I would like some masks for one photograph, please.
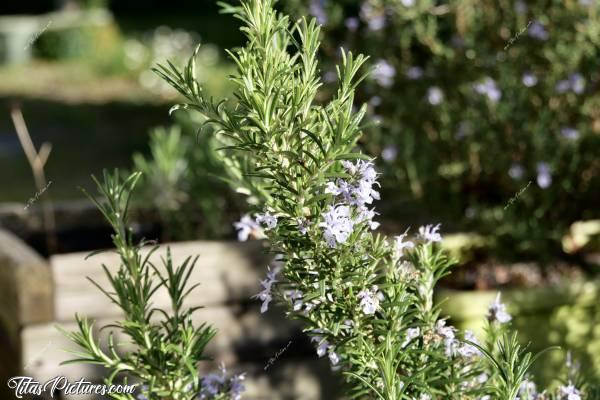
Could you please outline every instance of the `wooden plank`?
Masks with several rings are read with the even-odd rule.
[[[151,256],[151,261],[161,268],[160,256],[166,257],[167,245],[171,250],[174,264],[182,263],[187,257],[200,255],[189,282],[201,284],[188,299],[187,304],[195,306],[206,306],[238,301],[245,301],[260,290],[259,280],[264,278],[270,257],[259,242],[240,243],[230,242],[195,241],[161,245],[160,249]],[[56,320],[63,322],[72,321],[75,313],[83,314],[96,318],[119,316],[119,309],[85,278],[89,277],[105,288],[109,289],[108,281],[100,265],[105,264],[112,272],[118,268],[119,258],[115,252],[99,254],[86,260],[87,253],[76,253],[52,256],[51,262],[55,285]],[[170,303],[166,291],[158,291],[153,303],[160,307],[168,308]],[[142,254],[146,254],[149,248],[144,248]]]

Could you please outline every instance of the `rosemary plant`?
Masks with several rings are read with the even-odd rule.
[[[182,71],[171,63],[158,66],[154,71],[186,97],[186,103],[172,107],[172,111],[183,109],[197,111],[205,116],[223,143],[222,156],[228,170],[227,179],[238,192],[246,194],[255,214],[245,216],[236,225],[240,239],[266,238],[283,265],[270,270],[259,294],[263,313],[274,298],[286,305],[289,318],[303,321],[307,333],[315,343],[319,357],[328,357],[333,368],[341,371],[349,384],[349,395],[355,398],[394,400],[409,399],[488,399],[515,400],[519,395],[519,387],[533,358],[523,352],[512,336],[483,348],[471,332],[459,333],[443,319],[433,301],[433,291],[437,282],[448,273],[453,262],[440,249],[439,225],[422,226],[413,240],[408,240],[408,230],[392,240],[373,232],[378,228],[373,202],[379,199],[377,175],[370,158],[356,151],[356,144],[361,135],[366,107],[354,106],[354,89],[366,76],[362,68],[367,58],[340,48],[336,94],[330,99],[319,98],[320,79],[316,54],[319,47],[319,27],[315,21],[304,18],[294,23],[274,9],[275,0],[243,0],[239,6],[223,5],[223,9],[243,22],[242,30],[247,38],[246,46],[228,52],[238,69],[231,79],[235,87],[235,100],[216,102],[204,95],[200,84],[196,81],[194,55]],[[490,325],[499,334],[510,318],[499,301],[491,307]],[[498,358],[510,357],[510,362],[497,362]]]
[[[240,399],[242,375],[227,378],[224,371],[222,375],[209,375],[202,379],[198,376],[198,362],[208,359],[204,354],[206,346],[216,333],[212,327],[206,324],[194,326],[191,315],[200,307],[188,308],[182,303],[198,284],[189,286],[190,275],[198,259],[189,257],[180,265],[173,265],[170,249],[162,260],[163,268],[159,268],[150,261],[150,257],[160,247],[156,245],[145,255],[141,255],[141,247],[150,243],[143,241],[135,245],[131,229],[128,225],[128,209],[132,192],[141,175],[134,173],[122,181],[118,171],[113,174],[104,173],[104,183],[94,179],[102,196],[100,200],[88,195],[114,229],[113,242],[120,257],[120,266],[115,273],[103,264],[103,268],[111,288],[106,288],[91,279],[92,283],[122,311],[124,319],[101,328],[110,330],[106,343],[102,343],[95,335],[94,323],[83,317],[75,315],[79,330],[66,334],[80,348],[67,363],[87,363],[101,365],[110,373],[104,382],[109,386],[115,379],[130,380],[143,383],[136,399],[151,400],[188,400],[198,398],[215,400]],[[152,301],[158,290],[167,290],[171,305],[171,312],[152,306]],[[112,394],[111,398],[120,400],[133,399],[130,394]],[[115,331],[127,339],[115,342],[114,337]]]

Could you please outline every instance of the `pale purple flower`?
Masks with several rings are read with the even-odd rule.
[[[397,157],[398,151],[396,146],[394,145],[389,145],[385,147],[384,148],[381,153],[381,156],[384,161],[388,163],[392,163]]]
[[[292,301],[292,307],[294,311],[300,311],[303,305],[303,292],[299,290],[291,290],[287,292],[286,293],[287,297]]]
[[[585,88],[585,81],[582,75],[581,74],[576,72],[577,73],[572,73],[569,77],[569,82],[571,90],[577,94],[582,94]]]
[[[581,94],[585,89],[585,80],[581,74],[576,72],[569,75],[568,79],[562,80],[557,83],[555,87],[555,91],[560,94],[564,93],[568,91],[572,91],[577,94]]]
[[[423,75],[423,70],[421,67],[417,66],[411,66],[406,72],[406,77],[411,80],[416,80],[420,79]]]
[[[404,241],[404,238],[408,235],[407,233],[408,230],[402,234],[394,237],[395,241],[395,247],[396,253],[400,259],[403,255],[404,249],[410,248],[414,248],[414,243],[410,241]]]
[[[536,167],[537,173],[537,183],[540,188],[545,189],[551,185],[552,181],[552,177],[549,165],[544,162],[539,162]]]
[[[514,9],[516,13],[522,15],[526,13],[528,9],[526,3],[521,0],[519,0],[515,2]]]
[[[269,230],[274,229],[277,225],[277,217],[271,214],[268,211],[263,214],[260,214],[256,215],[256,223],[260,224],[265,226],[265,229]]]
[[[415,5],[415,0],[401,0],[402,5],[406,7],[411,7]]]
[[[379,31],[385,27],[387,23],[384,11],[376,9],[366,0],[362,5],[360,11],[360,18],[367,22],[368,28],[372,31]]]
[[[445,353],[447,357],[451,357],[455,355],[457,350],[458,343],[455,337],[456,328],[450,326],[446,326],[446,320],[439,320],[436,324],[436,333],[441,337],[445,347]]]
[[[512,318],[510,314],[506,310],[506,305],[501,302],[501,295],[499,292],[494,302],[489,306],[487,317],[490,322],[497,322],[503,324],[509,322]]]
[[[428,102],[432,105],[438,105],[442,103],[444,99],[444,94],[442,90],[438,87],[434,86],[429,88],[427,94],[427,98]]]
[[[225,382],[225,378],[224,374],[218,374],[215,373],[206,375],[202,379],[202,392],[206,391],[211,395],[217,395],[221,390],[221,388]]]
[[[524,379],[521,384],[519,390],[519,395],[520,397],[524,397],[529,400],[529,399],[533,399],[532,400],[537,398],[537,388],[535,383],[534,382],[527,379]]]
[[[548,39],[549,35],[545,28],[543,24],[537,21],[534,21],[531,25],[528,31],[528,35],[533,38],[544,41]]]
[[[202,378],[201,390],[198,397],[199,400],[205,400],[212,399],[227,392],[229,396],[226,398],[233,400],[241,400],[242,393],[245,389],[243,382],[245,378],[245,374],[237,374],[228,379],[227,378],[227,373],[223,364],[220,368],[220,373],[209,374]]]
[[[370,229],[373,230],[377,229],[380,225],[380,223],[372,220],[378,213],[375,212],[374,209],[368,209],[367,207],[361,206],[359,209],[359,214],[357,220],[358,224],[359,223],[367,222]]]
[[[262,301],[261,309],[261,313],[265,313],[268,309],[269,304],[272,300],[272,285],[278,281],[277,276],[281,269],[281,267],[273,267],[273,271],[268,267],[267,279],[261,280],[262,291],[251,298],[256,298]]]
[[[467,358],[471,358],[476,356],[480,354],[480,351],[474,346],[468,343],[463,343],[457,350],[459,354],[463,357]],[[473,332],[467,330],[464,334],[464,340],[472,343],[479,344],[479,343]]]
[[[311,0],[309,6],[309,13],[316,18],[318,23],[321,25],[325,25],[327,22],[327,15],[324,7],[325,3],[325,0]]]
[[[418,327],[414,328],[409,328],[406,330],[406,334],[405,339],[401,346],[403,348],[407,346],[412,340],[420,336],[420,329],[421,328]]]
[[[357,183],[351,184],[344,180],[338,179],[335,183],[327,182],[326,193],[330,193],[343,196],[346,202],[352,205],[356,205],[361,207],[380,199],[379,192],[372,187],[379,185],[377,181],[377,173],[372,162],[368,161],[359,160],[354,164],[349,161],[342,161],[342,165]]]
[[[557,83],[555,87],[555,91],[560,94],[564,93],[570,90],[571,88],[571,83],[568,81],[570,80],[562,80],[558,82]]]
[[[501,98],[502,94],[501,90],[497,86],[496,82],[492,78],[486,77],[483,81],[474,85],[474,90],[479,94],[486,95],[491,102],[497,102]]]
[[[579,135],[579,131],[578,130],[571,127],[563,127],[560,132],[563,137],[568,138],[566,139],[574,140],[578,139]]]
[[[592,5],[593,0],[579,0],[580,5],[587,6],[588,6]]]
[[[368,22],[368,26],[370,30],[374,31],[378,31],[384,29],[387,24],[386,18],[384,14],[378,14],[380,15],[373,16]]]
[[[233,376],[230,381],[230,392],[231,400],[241,400],[242,396],[242,392],[245,390],[245,386],[242,384],[245,379],[245,373],[242,374],[238,374]]]
[[[238,240],[244,242],[242,241],[247,241],[250,236],[258,237],[262,237],[262,229],[258,223],[248,215],[246,213],[238,222],[234,223],[234,227],[238,230]]]
[[[359,306],[362,308],[363,313],[367,315],[371,315],[375,313],[378,309],[380,300],[379,298],[381,294],[378,291],[378,286],[374,286],[370,289],[361,291],[357,296],[360,300]]]
[[[373,189],[373,183],[369,181],[365,180],[361,180],[354,188],[353,196],[355,200],[353,203],[357,205],[362,206],[366,204],[372,204],[374,200],[380,200],[380,196],[379,192]]]
[[[336,248],[337,244],[341,244],[345,243],[353,231],[354,227],[354,222],[351,217],[351,210],[349,206],[343,205],[338,205],[334,206],[329,206],[327,210],[323,215],[324,222],[320,222],[319,227],[324,228],[324,237],[327,243],[330,248]]]
[[[579,390],[570,382],[569,383],[569,384],[565,386],[566,385],[560,386],[558,390],[559,400],[581,400],[581,394]]]
[[[430,225],[422,226],[419,229],[419,235],[422,239],[427,241],[428,243],[437,242],[441,242],[442,238],[439,231],[441,224],[434,225]]]
[[[339,355],[337,353],[330,349],[328,356],[333,367],[339,363],[340,359]]]
[[[523,74],[522,79],[522,83],[527,87],[532,87],[536,85],[537,85],[538,81],[537,76],[530,72],[527,72]]]
[[[345,20],[345,24],[346,28],[352,32],[358,31],[357,30],[360,24],[360,20],[358,18],[354,17],[350,17]]]
[[[381,86],[385,88],[389,88],[393,86],[396,73],[396,70],[392,64],[385,60],[381,59],[375,65],[372,75],[374,80]]]
[[[350,202],[352,197],[353,187],[346,181],[342,179],[337,179],[339,180],[327,182],[325,190],[325,193],[332,194],[335,196],[340,196],[344,197],[345,201]]]
[[[318,345],[317,349],[317,353],[318,357],[323,357],[327,352],[330,346],[328,341],[324,340]]]
[[[298,228],[299,232],[303,235],[306,235],[308,232],[310,224],[309,224],[308,220],[307,220],[303,218],[298,218],[297,221]]]
[[[524,169],[521,164],[515,163],[514,162],[509,169],[508,173],[511,178],[517,180],[522,178],[524,174]]]
[[[142,393],[143,394],[138,394],[136,397],[137,400],[149,400],[147,396],[146,396]],[[146,385],[142,385],[141,387],[141,391],[144,392],[146,392],[148,390],[148,386]]]

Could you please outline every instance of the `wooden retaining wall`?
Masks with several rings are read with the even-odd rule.
[[[221,362],[233,371],[248,373],[246,399],[299,399],[314,400],[335,398],[332,374],[326,361],[318,360],[314,351],[298,326],[286,320],[282,310],[275,309],[260,315],[260,304],[249,298],[260,290],[259,280],[263,279],[270,257],[258,242],[243,243],[198,241],[169,244],[175,265],[189,256],[200,255],[189,282],[202,284],[187,301],[188,306],[205,306],[195,316],[196,323],[209,322],[219,331],[208,347],[208,353],[215,361],[201,364],[202,370],[216,370]],[[118,268],[118,254],[108,251],[85,260],[87,253],[75,253],[52,256],[48,263],[10,233],[0,232],[0,362],[0,399],[12,399],[14,395],[5,389],[8,377],[20,375],[32,376],[41,382],[59,376],[65,376],[72,381],[82,378],[99,381],[105,372],[100,367],[82,364],[59,365],[70,357],[66,350],[75,348],[56,327],[58,325],[68,330],[75,330],[74,314],[84,315],[97,321],[96,326],[103,326],[120,318],[119,310],[96,288],[85,277],[90,277],[103,287],[109,287],[100,265],[105,264],[112,270]],[[165,292],[157,292],[154,305],[170,308]],[[151,258],[156,265],[162,265],[159,258],[166,255],[167,245],[163,245]],[[281,352],[278,358],[269,365],[269,359]],[[96,330],[96,334],[105,337],[107,333]],[[85,399],[84,395],[71,398]]]

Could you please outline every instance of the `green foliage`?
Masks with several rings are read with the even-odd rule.
[[[101,328],[110,330],[105,344],[95,336],[96,328],[86,317],[76,316],[78,330],[67,335],[80,349],[68,363],[87,363],[102,365],[109,373],[106,383],[111,384],[116,378],[145,383],[139,393],[151,400],[163,399],[184,400],[195,398],[202,386],[197,371],[197,363],[206,359],[204,352],[207,344],[215,336],[215,330],[205,324],[194,326],[191,315],[199,308],[187,308],[182,303],[197,285],[189,285],[189,279],[197,259],[188,258],[180,265],[174,266],[168,249],[166,258],[162,258],[162,268],[156,267],[149,258],[159,247],[155,246],[144,256],[141,249],[147,242],[134,243],[132,232],[128,225],[128,214],[131,194],[140,177],[140,173],[134,173],[122,181],[116,170],[112,175],[105,172],[103,183],[95,180],[102,199],[89,196],[113,228],[112,239],[121,262],[118,270],[113,272],[104,264],[103,268],[111,288],[102,287],[98,282],[91,281],[103,293],[123,312],[123,319]],[[171,302],[171,312],[152,306],[152,302],[158,290],[165,290]],[[117,332],[128,339],[115,342],[113,335]],[[111,395],[116,399],[134,399],[129,395]]]
[[[355,398],[394,400],[411,399],[478,399],[504,391],[501,380],[493,380],[493,387],[486,386],[482,376],[507,376],[512,394],[517,381],[521,383],[532,359],[512,342],[498,344],[500,355],[509,356],[512,368],[507,370],[504,364],[487,362],[472,344],[476,339],[467,332],[460,335],[439,316],[439,309],[433,304],[433,290],[438,281],[447,274],[453,262],[439,248],[439,226],[423,226],[413,241],[405,240],[407,233],[397,236],[393,241],[372,232],[377,226],[375,210],[368,207],[379,197],[377,175],[369,158],[357,150],[367,106],[355,107],[355,89],[366,77],[364,67],[366,57],[341,50],[335,91],[323,102],[317,57],[320,30],[315,21],[303,18],[292,24],[287,16],[274,11],[274,0],[245,0],[238,6],[223,5],[223,9],[243,22],[242,30],[247,38],[246,46],[229,52],[238,69],[230,78],[235,87],[234,100],[217,102],[206,95],[196,78],[195,54],[181,71],[171,63],[158,66],[155,71],[183,95],[187,102],[173,107],[172,111],[183,110],[198,112],[207,118],[205,125],[213,127],[215,136],[223,143],[222,154],[230,183],[237,191],[248,195],[248,202],[255,214],[244,216],[237,225],[240,241],[251,237],[266,238],[279,260],[262,283],[263,291],[255,297],[262,299],[264,313],[273,297],[286,305],[288,317],[302,321],[306,332],[316,344],[319,357],[327,355],[334,369],[341,370],[348,383],[348,394]],[[510,319],[498,299],[489,318],[495,324],[505,323]],[[490,346],[489,355],[495,354],[496,341],[493,337]]]
[[[150,135],[150,156],[145,156],[137,152],[133,157],[134,169],[143,173],[141,180],[141,196],[136,204],[143,208],[150,208],[158,212],[162,223],[166,230],[165,238],[183,240],[198,237],[222,237],[227,218],[233,199],[223,182],[218,178],[224,171],[223,164],[216,154],[218,145],[212,136],[201,135],[196,138],[188,120],[167,128],[155,128]]]
[[[560,240],[572,222],[597,216],[595,210],[598,162],[600,119],[597,111],[600,99],[597,89],[600,66],[600,3],[593,1],[450,0],[441,2],[384,0],[285,0],[284,5],[295,15],[314,14],[323,26],[324,77],[336,69],[338,46],[369,53],[377,70],[355,95],[369,104],[368,114],[382,123],[370,129],[361,145],[371,154],[381,154],[385,186],[410,189],[393,195],[392,203],[413,208],[412,213],[431,213],[494,237],[498,254],[505,257],[553,258],[561,252]]]

